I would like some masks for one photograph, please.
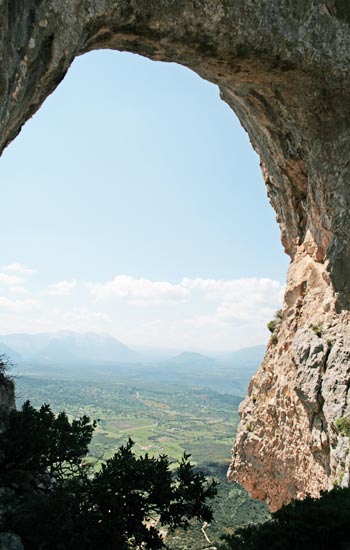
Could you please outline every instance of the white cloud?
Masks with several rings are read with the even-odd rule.
[[[49,284],[48,288],[44,291],[42,293],[47,295],[51,295],[64,296],[71,294],[71,291],[76,287],[77,283],[75,280],[64,280],[50,285]]]
[[[25,287],[21,286],[12,286],[8,288],[10,292],[25,295],[30,294],[30,293]]]
[[[208,327],[210,325],[218,325],[218,320],[215,315],[209,316],[211,315],[197,315],[199,316],[195,316],[184,319],[184,323],[188,325],[191,325],[195,327],[202,328]]]
[[[75,323],[76,322],[98,321],[109,322],[111,318],[107,314],[99,312],[92,311],[85,308],[78,308],[62,315],[62,319],[66,321]]]
[[[21,284],[25,275],[36,272],[35,270],[27,267],[22,264],[18,263],[14,263],[1,266],[0,279],[0,286],[12,287],[8,289],[12,292],[17,292],[23,294],[27,292]]]
[[[29,299],[21,300],[11,300],[5,297],[0,297],[0,313],[25,313],[34,311],[39,309],[40,305],[36,300]]]
[[[112,280],[105,283],[88,283],[87,286],[96,299],[108,299],[114,297],[125,298],[129,304],[140,305],[174,304],[186,302],[189,296],[189,291],[180,284],[175,284],[165,281],[153,281],[143,278],[135,278],[125,275],[119,275]]]
[[[35,269],[29,268],[26,266],[18,262],[16,262],[11,264],[3,265],[2,268],[4,271],[13,272],[17,273],[22,274],[36,273],[38,271]]]
[[[22,282],[22,278],[17,276],[18,275],[10,275],[6,273],[0,273],[0,285],[4,286],[5,285],[16,285]]]
[[[284,286],[278,281],[266,278],[246,278],[230,280],[200,279],[201,278],[193,279],[183,278],[182,285],[186,288],[203,293],[204,299],[218,300],[219,304],[216,310],[215,317],[219,320],[230,323],[243,322],[268,319],[273,315],[276,309],[280,308],[283,301]]]
[[[102,283],[88,283],[87,287],[96,299],[104,300],[116,297],[127,300],[128,304],[140,305],[171,304],[188,302],[196,296],[200,300],[211,300],[216,306],[214,318],[218,321],[231,323],[268,318],[272,316],[275,310],[281,307],[283,299],[284,286],[278,281],[266,278],[246,278],[227,280],[194,278],[196,279],[183,278],[181,282],[176,284],[165,281],[153,281],[143,278],[138,279],[125,275],[118,275],[113,280]],[[196,318],[196,322],[207,324],[213,316],[205,314]]]
[[[109,324],[111,320],[108,314],[102,312],[94,311],[84,306],[82,307],[77,307],[71,310],[65,312],[63,311],[57,312],[57,328],[62,329],[66,329],[84,332],[91,331],[97,331],[106,330],[106,325],[110,328]]]

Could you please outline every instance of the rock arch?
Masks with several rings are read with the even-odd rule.
[[[96,49],[108,48],[138,53],[153,59],[181,63],[220,87],[222,97],[238,115],[260,157],[269,198],[276,212],[283,244],[291,259],[286,289],[284,309],[268,347],[263,364],[251,383],[248,397],[242,406],[240,427],[234,448],[230,475],[249,489],[254,496],[267,499],[272,509],[293,498],[331,486],[337,480],[347,484],[349,466],[348,439],[337,432],[335,425],[337,418],[350,415],[350,405],[347,398],[350,385],[350,248],[349,235],[350,107],[349,94],[350,8],[345,0],[150,0],[0,0],[0,152],[15,138],[24,122],[35,112],[63,78],[75,56]]]

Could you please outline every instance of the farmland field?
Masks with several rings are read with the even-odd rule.
[[[236,527],[245,523],[261,521],[268,517],[268,512],[263,504],[250,499],[244,490],[235,484],[227,484],[226,473],[230,460],[230,451],[238,421],[238,406],[243,396],[216,391],[223,386],[212,372],[211,383],[198,374],[197,384],[188,384],[185,376],[180,373],[171,380],[165,380],[155,374],[150,380],[140,372],[135,372],[135,367],[129,373],[122,369],[113,372],[113,376],[89,377],[85,379],[81,370],[75,377],[72,369],[67,369],[65,377],[53,370],[48,372],[49,376],[41,374],[19,376],[16,381],[17,405],[28,398],[36,408],[45,402],[50,404],[55,413],[64,409],[69,416],[75,418],[85,414],[97,420],[97,426],[90,448],[90,454],[97,469],[101,460],[111,457],[119,446],[126,443],[129,437],[134,441],[134,452],[139,455],[145,454],[154,455],[167,454],[174,468],[185,452],[191,455],[192,463],[219,482],[218,493],[214,503],[215,520],[206,531],[212,544],[218,544],[220,535],[231,532]],[[168,547],[178,550],[198,550],[209,547],[200,525],[195,523],[186,533],[179,531],[167,536]],[[237,387],[241,390],[245,383],[238,384],[236,372],[231,379],[226,372],[226,388]],[[196,381],[196,371],[191,373],[191,381]]]

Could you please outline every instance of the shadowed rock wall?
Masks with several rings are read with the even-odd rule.
[[[350,8],[347,0],[28,0],[0,0],[0,152],[16,137],[22,125],[37,109],[63,78],[74,57],[95,49],[108,48],[138,53],[153,59],[181,63],[220,87],[222,97],[232,108],[249,134],[253,146],[260,156],[269,198],[276,212],[283,244],[291,259],[283,312],[261,368],[250,384],[249,395],[241,409],[241,423],[234,449],[230,474],[259,498],[266,498],[272,509],[307,492],[314,494],[338,481],[347,484],[349,466],[348,439],[337,432],[334,421],[349,414],[350,358],[349,310],[350,304],[350,187],[349,183],[350,149],[350,100],[349,96]]]

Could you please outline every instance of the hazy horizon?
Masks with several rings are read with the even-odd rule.
[[[259,344],[254,346],[250,346],[233,348],[226,348],[188,347],[186,348],[180,347],[154,346],[134,344],[130,344],[106,332],[97,332],[93,331],[81,332],[65,329],[56,331],[38,332],[20,332],[4,333],[0,334],[0,354],[1,352],[1,344],[7,337],[18,336],[51,336],[56,337],[59,335],[67,335],[90,336],[88,335],[109,337],[126,346],[131,350],[138,352],[138,351],[173,354],[190,353],[196,353],[206,355],[218,355],[232,352],[236,352],[258,348],[264,348],[267,344]]]

